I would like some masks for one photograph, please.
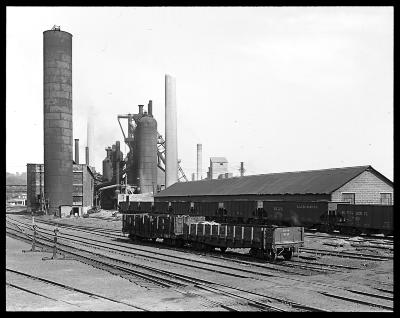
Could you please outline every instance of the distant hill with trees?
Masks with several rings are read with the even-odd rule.
[[[18,171],[16,174],[6,172],[6,185],[26,185],[27,183],[27,176],[26,172],[19,173]]]

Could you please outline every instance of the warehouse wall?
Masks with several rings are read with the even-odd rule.
[[[355,193],[355,204],[381,204],[381,193],[392,193],[392,205],[394,202],[393,187],[386,182],[381,179],[373,173],[369,171],[365,171],[355,178],[334,192],[332,194],[331,201],[338,202],[342,201],[343,193]]]

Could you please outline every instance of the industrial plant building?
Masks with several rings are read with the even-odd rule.
[[[208,169],[207,175],[207,179],[218,179],[225,178],[227,173],[228,173],[228,162],[226,158],[224,157],[211,157],[210,160],[210,165]]]
[[[167,199],[173,201],[179,200],[202,201],[212,201],[217,198],[222,201],[235,199],[240,200],[266,200],[307,201],[348,202],[354,204],[383,204],[392,205],[394,201],[393,194],[393,182],[370,166],[357,166],[352,167],[292,172],[264,174],[247,176],[216,180],[207,180],[200,182],[177,183],[155,196],[155,201]]]
[[[93,206],[94,198],[94,175],[90,167],[85,164],[73,164],[73,178],[72,189],[73,187],[72,197],[73,203],[70,210],[73,214],[77,213],[80,215],[84,214]],[[28,212],[36,212],[41,209],[40,194],[44,192],[44,185],[45,169],[43,164],[27,164],[27,208]],[[55,215],[59,216],[60,210],[58,209]]]

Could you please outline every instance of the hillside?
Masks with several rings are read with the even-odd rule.
[[[27,183],[27,177],[26,172],[13,174],[13,173],[6,172],[6,185],[26,185]]]

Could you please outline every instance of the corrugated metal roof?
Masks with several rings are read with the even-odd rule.
[[[210,157],[210,161],[213,162],[228,162],[226,158],[224,157]]]
[[[352,179],[368,169],[377,172],[370,166],[355,166],[357,167],[334,168],[330,169],[280,173],[264,174],[213,180],[182,182],[176,183],[156,195],[156,197],[175,196],[223,195],[264,194],[329,194],[341,187]]]

